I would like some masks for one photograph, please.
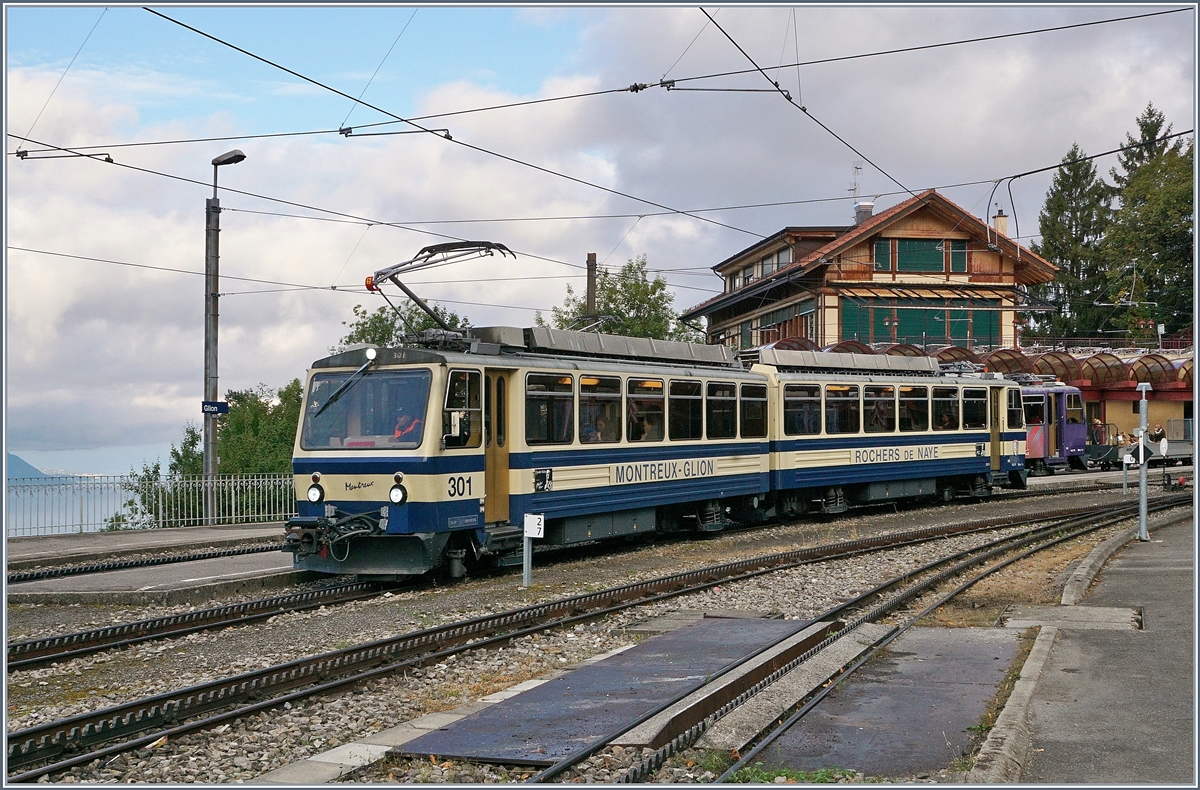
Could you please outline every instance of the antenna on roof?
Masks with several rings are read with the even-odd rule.
[[[862,162],[858,161],[853,165],[852,172],[852,181],[849,191],[852,196],[856,198],[859,196],[859,188],[858,179],[859,175],[863,170]]]

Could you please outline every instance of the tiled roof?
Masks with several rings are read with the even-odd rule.
[[[852,246],[894,220],[931,203],[939,203],[941,208],[962,217],[961,222],[969,227],[964,229],[980,234],[990,233],[996,236],[997,243],[1011,248],[1010,254],[1016,254],[1019,247],[1020,255],[1038,267],[1047,269],[1051,273],[1057,271],[1057,267],[1047,260],[990,229],[987,224],[934,190],[929,189],[889,208],[850,228],[837,238],[767,277],[756,281],[752,287],[756,292],[772,287],[769,283],[783,283],[796,274],[806,273],[820,264],[826,257]],[[749,295],[744,288],[738,291],[720,294],[690,308],[681,315],[685,318],[703,314],[709,307],[722,301],[737,302],[741,296]]]

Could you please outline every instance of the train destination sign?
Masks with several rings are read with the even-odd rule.
[[[918,446],[865,448],[852,450],[852,462],[855,464],[931,460],[939,459],[941,447],[936,445],[922,445]]]
[[[213,414],[224,414],[229,412],[229,403],[220,401],[202,401],[202,413],[206,415]]]

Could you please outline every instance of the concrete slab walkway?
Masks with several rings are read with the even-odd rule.
[[[1113,783],[1174,783],[1195,786],[1195,581],[1194,523],[1186,522],[1153,531],[1149,543],[1132,543],[1103,569],[1098,583],[1077,608],[1141,609],[1143,630],[1076,628],[1066,619],[1056,623],[1058,635],[1031,700],[1031,753],[1021,777],[1021,783],[1078,784]]]

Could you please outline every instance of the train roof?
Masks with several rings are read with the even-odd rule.
[[[851,375],[867,378],[938,378],[942,380],[1003,379],[1001,375],[947,370],[932,358],[759,348],[737,354],[727,347],[545,328],[486,327],[470,329],[466,335],[449,335],[435,331],[424,336],[424,347],[381,348],[365,344],[313,362],[313,369],[361,367],[367,360],[366,348],[375,348],[377,366],[425,364],[464,364],[497,367],[538,367],[563,370],[660,373],[667,375],[714,376],[744,379],[759,378],[750,366],[767,365],[788,379]]]

